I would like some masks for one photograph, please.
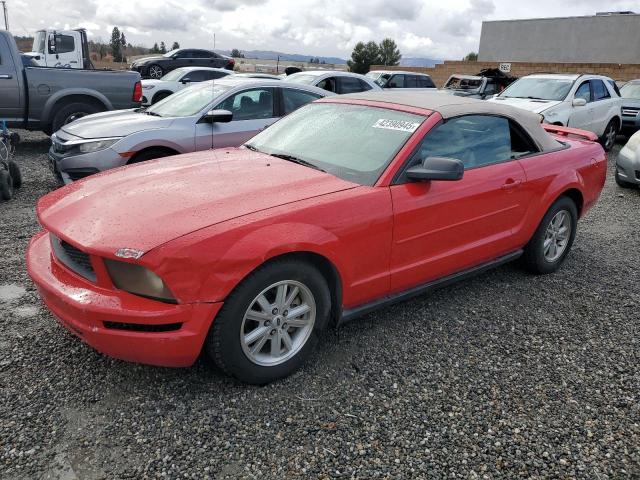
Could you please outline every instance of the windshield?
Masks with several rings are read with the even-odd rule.
[[[391,74],[387,73],[386,73],[379,75],[379,76],[375,81],[375,83],[382,87],[384,87],[391,77]]]
[[[620,89],[621,97],[625,98],[636,99],[640,99],[640,83],[627,83]]]
[[[208,82],[203,83],[182,90],[153,105],[144,111],[146,113],[163,117],[185,117],[194,115],[200,112],[209,106],[214,100],[232,87],[228,85],[222,85],[218,83]]]
[[[285,81],[309,85],[313,84],[318,77],[314,75],[297,74],[293,74],[284,78]]]
[[[174,49],[174,50],[169,51],[162,56],[168,58],[170,58],[171,57],[179,51],[178,49]]]
[[[247,143],[247,147],[272,155],[283,155],[307,163],[345,180],[364,185],[373,185],[399,150],[424,120],[423,116],[388,109],[348,104],[314,103],[300,108],[256,136]]]
[[[561,101],[565,99],[570,91],[574,81],[569,79],[545,78],[521,78],[509,86],[500,96],[502,98],[525,98],[545,100]]]
[[[372,79],[372,80],[376,80],[381,74],[381,72],[371,71],[372,72],[368,72],[365,76]]]
[[[482,78],[467,78],[452,76],[447,82],[444,87],[446,89],[457,89],[468,90],[477,89],[481,87],[482,82]]]
[[[186,69],[179,68],[170,72],[163,76],[160,80],[165,81],[179,81],[184,74],[186,73]]]
[[[33,43],[33,51],[40,53],[44,53],[45,52],[45,48],[46,34],[44,31],[40,31],[36,32],[35,37]]]

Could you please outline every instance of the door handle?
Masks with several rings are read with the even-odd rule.
[[[0,79],[12,79],[12,75],[10,74],[0,74]]]
[[[513,189],[518,187],[522,184],[522,180],[516,180],[509,178],[511,179],[507,179],[505,183],[501,186],[501,189],[506,190],[508,190]]]

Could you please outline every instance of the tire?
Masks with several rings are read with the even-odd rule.
[[[618,123],[616,119],[612,119],[607,125],[603,134],[599,139],[599,143],[601,144],[605,151],[609,151],[615,146],[618,129]]]
[[[18,165],[15,161],[11,160],[7,163],[9,163],[9,172],[12,178],[13,186],[15,190],[21,187],[23,183],[22,175]]]
[[[156,64],[153,64],[148,67],[147,73],[148,71],[148,77],[154,79],[160,79],[163,75],[164,77],[164,71],[162,67]]]
[[[73,103],[63,106],[58,109],[53,117],[52,124],[52,132],[56,132],[65,125],[81,117],[99,112],[104,110],[92,104],[86,103]]]
[[[151,103],[152,105],[166,98],[172,94],[171,92],[159,92],[153,97]]]
[[[240,283],[228,297],[213,323],[205,343],[205,350],[221,370],[241,381],[252,384],[264,384],[288,376],[301,367],[313,350],[318,340],[318,332],[328,324],[331,308],[331,296],[326,280],[318,270],[306,262],[285,259],[272,262],[256,270]],[[283,283],[287,284],[285,299],[297,288],[297,294],[288,306],[279,303],[277,295]],[[306,306],[308,311],[294,320],[288,314],[288,309],[299,308],[302,312]],[[260,319],[246,318],[249,309],[260,314]],[[265,332],[250,341],[244,341],[251,332]],[[262,296],[267,308],[261,308],[258,300]],[[274,341],[279,346],[277,354],[273,355]],[[288,325],[287,321],[296,322],[299,326]]]
[[[533,236],[529,242],[525,247],[523,257],[524,264],[527,269],[533,273],[538,274],[548,274],[557,271],[564,261],[571,248],[576,235],[577,223],[577,207],[573,200],[563,195],[551,206],[545,215]],[[565,219],[568,223],[556,224],[557,229],[561,231],[561,226],[570,226],[570,232],[561,237],[557,232],[551,239],[551,244],[559,245],[564,237],[564,241],[561,251],[556,250],[557,256],[552,255],[553,245],[550,250],[546,252],[545,244],[548,236],[552,221],[557,222],[560,218]],[[560,213],[564,213],[565,217],[559,217]]]
[[[10,175],[8,171],[3,169],[4,170],[0,170],[0,198],[4,200],[10,200],[13,196],[14,191],[13,187],[13,183]]]
[[[145,150],[139,153],[130,160],[129,160],[128,164],[134,164],[142,162],[149,160],[170,156],[174,154],[167,150],[159,148],[150,148],[152,149]]]
[[[625,181],[621,179],[618,172],[616,170],[615,177],[616,184],[622,188],[626,188],[626,189],[635,187],[634,186],[634,184]]]

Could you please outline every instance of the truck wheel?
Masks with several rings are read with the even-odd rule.
[[[7,170],[0,170],[0,197],[4,200],[10,200],[13,196],[14,191],[13,188],[13,183],[10,175]]]
[[[72,104],[65,105],[58,109],[53,117],[52,126],[52,131],[55,132],[59,130],[63,126],[87,115],[97,113],[104,110],[91,104],[83,103],[70,103]]]
[[[151,103],[153,104],[157,103],[162,100],[163,100],[172,94],[169,92],[158,92],[153,98]]]
[[[523,258],[526,268],[533,273],[540,274],[554,273],[560,267],[570,250],[576,234],[577,224],[577,209],[574,201],[566,196],[562,196],[551,206],[543,218],[529,243],[525,246]]]
[[[164,74],[163,68],[158,65],[154,64],[149,66],[148,70],[148,74],[150,78],[156,79],[160,79]]]
[[[222,308],[213,322],[205,344],[205,349],[219,367],[228,374],[244,382],[255,384],[264,384],[289,375],[302,365],[311,353],[318,339],[318,332],[327,325],[331,308],[331,296],[326,280],[320,272],[310,264],[298,260],[286,259],[276,261],[259,268],[250,275],[227,297]]]
[[[23,181],[22,177],[21,172],[16,162],[10,159],[9,164],[9,172],[11,176],[14,189],[21,188]]]

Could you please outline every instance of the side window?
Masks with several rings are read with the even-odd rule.
[[[435,84],[433,82],[430,77],[424,76],[419,76],[418,79],[418,84],[420,88],[435,88]]]
[[[203,59],[207,59],[211,58],[211,54],[209,52],[202,50],[194,50],[193,53],[193,58]]]
[[[413,75],[405,75],[405,88],[417,88],[418,86],[418,81],[417,76]]]
[[[405,84],[405,76],[396,74],[390,79],[386,86],[386,87],[391,88],[404,88]]]
[[[192,82],[201,82],[208,79],[207,75],[209,72],[194,70],[187,73],[182,77],[183,79],[187,78]]]
[[[300,107],[321,97],[317,95],[304,91],[286,88],[282,89],[284,105],[284,115],[288,114]]]
[[[73,52],[75,49],[75,44],[73,36],[65,35],[57,34],[59,35],[55,35],[56,49],[56,53],[59,54]]]
[[[487,83],[483,93],[486,95],[492,95],[496,93],[497,93],[497,87],[496,83],[490,81],[490,82]]]
[[[596,101],[611,98],[610,94],[607,88],[602,80],[591,80],[592,90],[593,88],[594,101]]]
[[[591,94],[589,81],[584,81],[579,87],[576,91],[574,98],[581,98],[585,99],[588,103],[592,101],[591,98]]]
[[[616,94],[620,97],[622,96],[617,84],[616,83],[616,82],[610,79],[607,81]]]
[[[361,91],[367,91],[372,89],[371,85],[370,85],[365,81],[361,79],[358,79],[360,83]]]
[[[451,119],[433,129],[427,134],[409,162],[409,166],[419,164],[429,157],[445,157],[454,158],[462,161],[466,169],[481,167],[513,159],[539,151],[531,140],[517,124],[504,117],[479,115],[468,115]]]
[[[339,77],[340,91],[341,94],[345,94],[352,93],[361,92],[362,90],[361,84],[359,79],[354,77]]]
[[[206,77],[205,80],[209,80],[223,78],[229,75],[227,74],[222,72],[214,71],[206,71],[205,73]]]
[[[336,83],[336,79],[334,77],[330,77],[322,80],[317,84],[317,87],[322,89],[336,93],[337,93]]]
[[[274,117],[274,106],[273,91],[270,89],[252,89],[235,94],[224,101],[215,108],[219,109],[228,110],[233,113],[233,120],[243,120],[262,119]]]

